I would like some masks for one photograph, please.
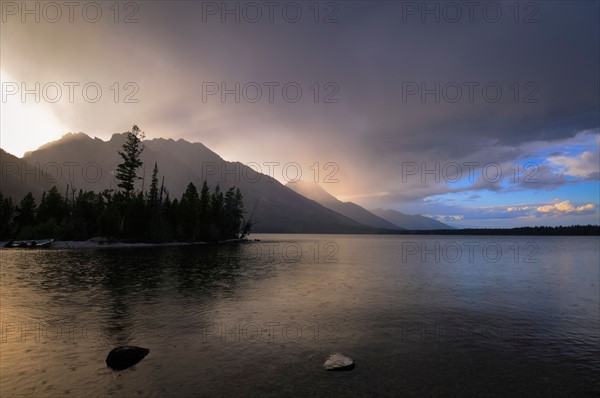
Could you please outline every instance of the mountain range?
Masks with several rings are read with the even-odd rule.
[[[344,202],[339,200],[329,193],[319,185],[313,182],[297,181],[285,185],[298,193],[314,201],[347,217],[355,220],[372,227],[390,229],[425,230],[453,229],[452,227],[431,218],[419,215],[409,215],[393,210],[374,209],[370,211],[352,202]]]
[[[313,182],[297,181],[295,182],[286,184],[286,186],[303,196],[313,200],[318,203],[336,212],[361,223],[375,228],[394,229],[399,229],[399,225],[396,225],[387,220],[372,213],[360,206],[351,202],[342,202],[326,191],[321,186]]]
[[[374,209],[370,211],[376,215],[389,221],[396,225],[401,226],[409,230],[436,230],[453,229],[455,228],[426,216],[418,215],[408,215],[392,209]]]
[[[163,179],[171,198],[180,198],[188,183],[192,182],[199,188],[205,178],[213,188],[218,183],[223,191],[232,186],[238,186],[243,193],[246,209],[256,223],[253,228],[253,232],[308,233],[380,233],[393,232],[402,229],[415,229],[410,217],[421,217],[432,222],[435,230],[447,225],[422,216],[408,216],[406,225],[395,220],[401,220],[393,213],[374,214],[353,203],[340,201],[315,184],[317,188],[301,183],[294,186],[285,186],[270,176],[258,173],[251,168],[239,162],[228,162],[202,144],[179,140],[157,138],[143,141],[144,149],[141,156],[144,166],[140,173],[144,178],[138,182],[138,189],[148,188],[152,168],[156,162],[159,169],[159,179]],[[57,140],[44,145],[34,151],[25,153],[23,158],[18,158],[4,151],[0,150],[0,165],[3,193],[17,202],[30,190],[39,200],[42,192],[55,185],[62,193],[71,194],[80,189],[99,192],[105,189],[117,189],[117,182],[113,173],[121,159],[118,153],[126,138],[126,134],[115,134],[107,141],[90,137],[83,133],[70,133]]]

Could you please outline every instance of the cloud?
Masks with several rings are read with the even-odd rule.
[[[559,167],[563,170],[565,175],[586,179],[597,180],[600,175],[600,160],[599,151],[597,150],[593,152],[589,151],[585,151],[579,155],[575,156],[568,156],[562,155],[549,157],[548,160],[550,163]]]
[[[593,203],[585,203],[575,204],[568,200],[557,199],[551,203],[523,204],[485,207],[473,209],[477,217],[487,214],[488,217],[497,216],[500,218],[505,218],[538,217],[544,217],[564,215],[575,214],[592,214],[596,213],[597,205]]]
[[[464,220],[465,217],[462,215],[431,215],[433,216],[428,216],[435,219],[441,222],[448,223]]]
[[[560,201],[549,205],[540,206],[535,208],[536,211],[544,215],[572,214],[575,213],[592,213],[596,208],[596,204],[590,203],[578,206],[574,206],[568,199],[564,201]]]
[[[546,220],[569,215],[572,216],[590,216],[598,218],[598,206],[593,203],[588,203],[584,202],[578,203],[563,199],[557,199],[551,202],[533,203],[518,203],[507,205],[479,206],[473,206],[455,205],[442,200],[430,200],[423,209],[430,209],[431,212],[419,211],[418,207],[411,208],[411,213],[431,214],[435,214],[435,218],[441,221],[462,221],[485,220],[513,220],[524,219],[535,220],[539,223],[542,219]],[[592,223],[598,223],[598,219]],[[406,209],[397,209],[401,211]]]
[[[567,179],[564,174],[553,169],[550,165],[543,164],[539,165],[532,162],[532,167],[523,170],[518,179],[516,179],[517,183],[507,187],[506,192],[511,192],[527,190],[552,190],[568,184],[574,184],[578,181]]]
[[[533,207],[529,206],[525,205],[526,206],[515,206],[507,207],[506,210],[508,212],[519,212],[528,211]]]

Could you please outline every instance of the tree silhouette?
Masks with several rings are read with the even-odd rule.
[[[194,184],[190,182],[187,187],[178,205],[178,218],[184,238],[193,241],[195,241],[198,224],[198,212],[200,201],[197,190]]]
[[[66,215],[66,207],[65,202],[55,185],[48,191],[48,195],[44,192],[38,208],[37,216],[38,222],[44,223],[53,219],[59,224]]]
[[[209,240],[218,240],[223,234],[223,228],[222,230],[223,220],[224,200],[223,193],[221,192],[219,184],[217,184],[214,191],[211,196],[210,205],[210,220],[208,236]]]
[[[137,170],[141,167],[143,163],[140,158],[142,152],[144,148],[141,142],[144,138],[144,133],[140,131],[137,125],[134,125],[131,132],[127,132],[127,139],[122,147],[123,151],[117,151],[124,161],[117,166],[116,180],[119,180],[118,187],[122,189],[127,197],[131,197],[136,180],[141,179],[137,175]]]
[[[15,209],[11,197],[6,198],[0,191],[0,239],[8,238],[12,237],[13,227],[13,218]]]
[[[242,200],[242,196],[240,191],[234,187],[231,187],[226,193],[224,198],[223,221],[224,234],[229,237],[237,236],[242,226],[244,210]]]
[[[20,229],[26,226],[34,226],[36,219],[36,203],[34,197],[30,191],[20,202],[16,209],[16,221]]]
[[[151,209],[155,209],[158,204],[159,197],[158,176],[158,167],[156,161],[152,173],[151,183],[148,198]]]
[[[208,225],[210,221],[211,217],[210,189],[205,179],[202,186],[200,196],[198,212],[199,232],[199,237],[204,240],[208,240]]]

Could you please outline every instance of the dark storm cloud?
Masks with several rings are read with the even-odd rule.
[[[451,161],[508,162],[527,154],[527,143],[567,139],[582,130],[599,127],[598,2],[536,2],[536,23],[516,23],[507,3],[501,3],[503,15],[498,23],[487,22],[477,11],[473,22],[469,22],[464,8],[460,23],[436,22],[430,17],[423,23],[418,15],[406,15],[406,2],[337,2],[336,24],[314,23],[308,3],[301,3],[304,17],[297,23],[287,23],[277,11],[273,24],[264,17],[259,23],[220,21],[220,15],[207,16],[201,2],[139,2],[139,24],[114,24],[111,20],[95,24],[3,24],[2,64],[14,77],[24,80],[60,79],[64,80],[135,81],[140,86],[139,104],[70,104],[56,107],[56,112],[74,129],[106,137],[136,122],[145,127],[150,137],[159,135],[202,142],[223,155],[246,162],[290,159],[310,164],[317,159],[339,162],[341,183],[330,188],[333,194],[359,194],[388,191],[390,200],[406,200],[452,191],[445,184],[405,184],[399,179],[403,161]],[[263,99],[256,103],[227,101],[223,104],[217,94],[203,101],[203,83],[228,83],[295,82],[303,88],[302,100],[296,103],[284,101],[278,88],[273,104]],[[323,103],[323,88],[317,104],[309,87],[315,83],[335,82],[337,103]],[[403,96],[409,86],[433,88],[436,82],[448,90],[437,103],[431,94],[422,101],[420,94]],[[480,90],[486,83],[501,87],[502,95],[498,102],[489,101]],[[459,102],[448,101],[456,85],[463,90]],[[502,186],[488,184],[477,189],[503,190]],[[473,101],[468,98],[468,87],[475,87]],[[519,98],[515,101],[515,82],[519,83]]]

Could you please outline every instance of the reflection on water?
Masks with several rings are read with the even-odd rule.
[[[599,241],[597,237],[515,237],[261,235],[261,241],[238,245],[128,249],[74,250],[1,250],[1,292],[0,396],[40,396],[126,396],[315,395],[464,395],[592,395],[599,390]],[[114,346],[126,344],[148,347],[151,353],[140,363],[124,372],[112,372],[103,361]],[[354,358],[358,366],[351,372],[329,373],[322,370],[324,357],[336,350]]]

